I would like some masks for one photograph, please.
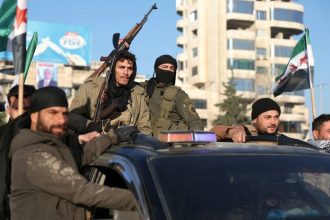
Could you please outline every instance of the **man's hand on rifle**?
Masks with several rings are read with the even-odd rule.
[[[125,41],[123,40],[125,39],[119,39],[118,41],[118,45],[120,45],[123,41],[125,46],[127,48],[128,50],[130,45]]]

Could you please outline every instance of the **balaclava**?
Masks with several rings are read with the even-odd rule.
[[[169,55],[160,55],[156,60],[154,66],[154,70],[156,74],[156,79],[157,83],[162,83],[170,85],[175,85],[176,73],[177,68],[177,64],[176,59]],[[175,68],[175,69],[174,73],[167,70],[163,70],[159,68],[160,65],[165,63],[169,63],[172,64]]]

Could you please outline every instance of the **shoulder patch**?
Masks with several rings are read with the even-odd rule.
[[[188,111],[192,114],[197,114],[196,109],[192,103],[190,103],[189,105],[188,103],[187,109],[188,107]]]

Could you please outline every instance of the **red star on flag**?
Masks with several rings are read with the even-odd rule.
[[[300,66],[304,64],[304,63],[307,64],[307,54],[305,54],[300,60],[299,66],[300,64]]]
[[[17,24],[16,28],[18,29],[21,24],[23,23],[27,23],[27,8],[22,9],[18,7],[17,6],[16,13],[16,23],[17,21],[16,25]]]

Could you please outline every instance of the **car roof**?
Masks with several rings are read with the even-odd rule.
[[[183,143],[170,145],[168,148],[158,149],[154,149],[149,146],[127,144],[112,148],[110,151],[111,153],[118,154],[135,159],[140,158],[154,158],[168,156],[174,156],[179,155],[184,156],[191,156],[195,155],[199,156],[222,155],[241,155],[239,156],[248,155],[305,155],[330,156],[329,154],[317,151],[317,150],[305,147],[294,146],[278,145],[271,144],[267,143],[239,143],[217,142],[211,142],[213,143],[195,144],[187,144]]]

